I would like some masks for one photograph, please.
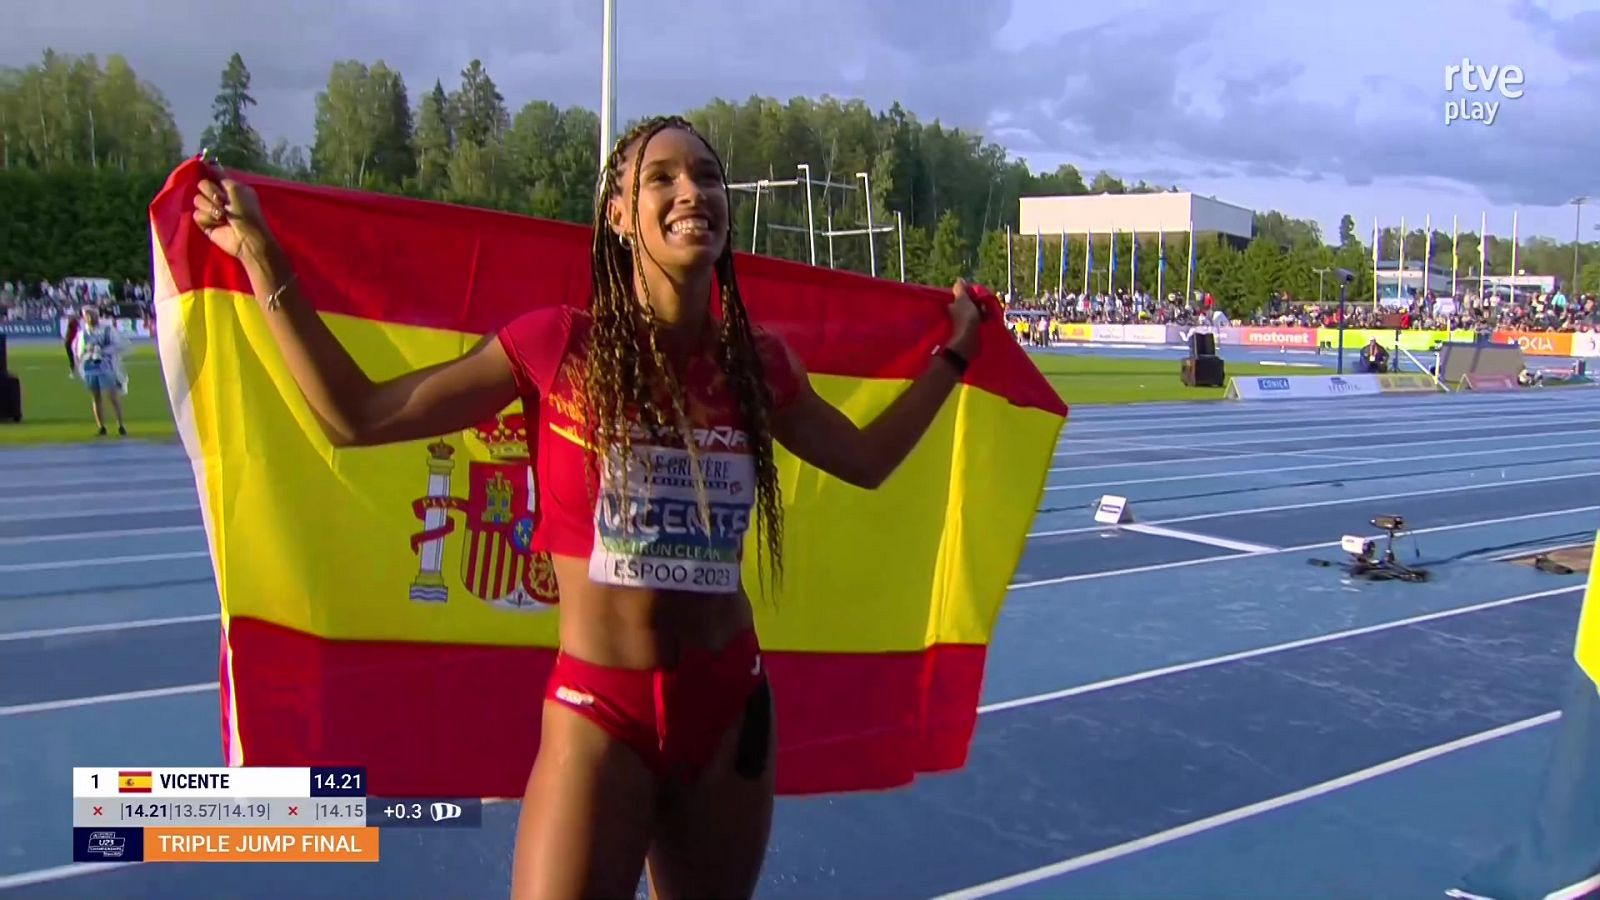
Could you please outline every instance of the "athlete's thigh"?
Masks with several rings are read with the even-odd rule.
[[[715,756],[699,780],[692,784],[673,784],[662,804],[662,812],[649,853],[649,878],[652,895],[660,900],[749,897],[755,890],[766,854],[773,812],[776,737],[771,708],[770,690],[764,685],[723,737]],[[741,751],[757,753],[741,762]],[[747,723],[757,727],[754,733],[746,734]]]
[[[544,704],[540,748],[521,806],[513,865],[512,896],[516,900],[552,900],[583,897],[632,897],[636,890],[654,828],[658,797],[657,780],[634,751],[579,714],[558,704]]]

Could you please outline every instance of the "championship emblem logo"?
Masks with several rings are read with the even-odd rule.
[[[469,444],[480,445],[488,461],[473,459],[467,463],[467,498],[452,496],[452,476],[457,464],[455,447],[441,440],[429,445],[427,495],[413,502],[413,511],[424,529],[411,537],[412,550],[419,555],[419,570],[409,592],[411,601],[447,603],[451,589],[443,577],[446,539],[457,530],[450,513],[461,513],[466,532],[460,549],[462,586],[474,596],[498,608],[524,610],[547,609],[559,599],[550,554],[530,551],[535,497],[533,469],[528,455],[525,417],[520,413],[504,413],[463,434]]]

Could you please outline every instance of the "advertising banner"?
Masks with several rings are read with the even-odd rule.
[[[1128,342],[1146,344],[1166,344],[1166,326],[1150,324],[1123,325],[1123,340]]]
[[[1573,334],[1558,332],[1521,332],[1496,330],[1492,337],[1493,342],[1503,344],[1515,344],[1521,347],[1524,354],[1534,356],[1569,357],[1573,355]]]
[[[1253,347],[1316,350],[1318,341],[1318,330],[1311,328],[1287,327],[1245,327],[1237,329],[1240,335],[1240,340],[1227,342]],[[1219,337],[1219,344],[1223,342]]]
[[[1088,342],[1093,340],[1091,325],[1084,323],[1057,323],[1055,327],[1056,331],[1055,335],[1056,339],[1065,341]]]
[[[1433,393],[1441,390],[1431,376],[1420,373],[1377,374],[1380,391],[1384,393]]]
[[[1398,344],[1400,348],[1413,352],[1432,350],[1451,339],[1451,333],[1446,331],[1408,330],[1399,332]],[[1373,329],[1345,329],[1344,334],[1344,345],[1347,350],[1364,346],[1374,338],[1383,346],[1392,350],[1397,343],[1395,330]],[[1339,330],[1335,328],[1320,328],[1318,332],[1318,341],[1337,348],[1339,339]],[[1470,332],[1463,332],[1467,341],[1472,340]]]
[[[58,336],[58,328],[55,322],[47,320],[23,320],[21,321],[0,321],[0,333],[10,337],[51,337]]]
[[[1600,333],[1588,332],[1570,334],[1571,346],[1571,355],[1577,357],[1600,357]]]
[[[1168,324],[1165,328],[1165,344],[1188,345],[1191,335],[1198,333],[1205,334],[1213,334],[1218,345],[1238,345],[1242,343],[1240,333],[1241,329],[1233,326],[1217,327],[1206,325],[1185,326]]]
[[[1382,393],[1378,374],[1336,376],[1251,376],[1230,378],[1225,394],[1226,399],[1253,400],[1322,399],[1355,396],[1372,396]]]

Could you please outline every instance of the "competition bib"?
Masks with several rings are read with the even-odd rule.
[[[683,449],[635,444],[626,485],[617,484],[619,473],[613,468],[598,496],[595,513],[595,537],[589,572],[591,580],[605,584],[710,593],[731,593],[739,587],[743,539],[749,528],[755,493],[754,465],[748,454],[701,451],[698,460],[709,509],[709,522],[704,521],[696,496],[689,452]]]

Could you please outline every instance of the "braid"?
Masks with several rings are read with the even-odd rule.
[[[717,276],[721,291],[723,314],[719,361],[729,374],[746,428],[755,469],[760,527],[765,560],[758,556],[758,570],[766,587],[772,590],[782,581],[782,496],[777,474],[769,423],[773,398],[762,359],[735,276],[730,241],[717,261]]]
[[[682,129],[698,137],[716,161],[726,191],[727,174],[713,147],[681,117],[655,117],[637,125],[619,138],[605,163],[596,201],[592,255],[592,328],[583,384],[590,412],[586,428],[590,451],[590,478],[596,477],[602,461],[617,458],[621,468],[610,475],[626,480],[632,465],[632,422],[637,421],[649,434],[672,429],[681,435],[690,458],[694,487],[703,524],[710,529],[710,511],[697,445],[693,438],[683,389],[659,345],[657,323],[647,281],[641,297],[635,298],[635,277],[643,247],[637,239],[626,242],[608,226],[607,206],[624,178],[623,161],[629,149],[637,145],[629,193],[629,215],[634,234],[638,233],[638,200],[643,150],[652,136],[668,128]],[[767,566],[758,558],[758,565],[769,587],[782,578],[782,503],[769,428],[772,394],[733,269],[733,228],[730,220],[728,239],[715,265],[723,309],[717,357],[733,388],[754,462],[758,510]],[[663,393],[670,404],[670,417],[659,401]]]

